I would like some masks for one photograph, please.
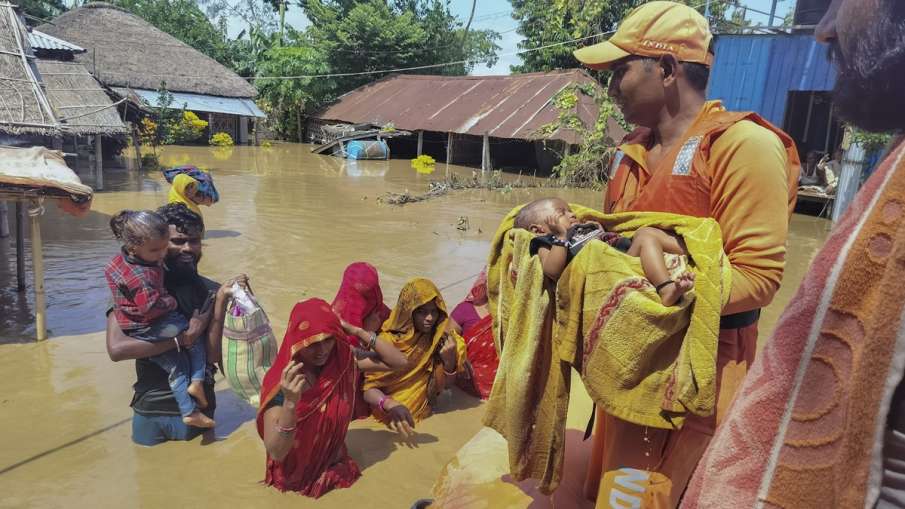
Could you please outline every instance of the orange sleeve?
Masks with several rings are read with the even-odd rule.
[[[711,181],[711,215],[721,226],[724,248],[732,267],[732,284],[729,302],[723,310],[723,314],[731,314],[764,307],[771,302],[781,283],[785,263],[786,243],[789,226],[789,167],[785,148],[777,135],[765,128],[746,119],[730,127],[712,144],[710,153]]]

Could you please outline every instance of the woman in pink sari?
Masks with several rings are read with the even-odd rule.
[[[462,389],[484,399],[489,397],[495,377],[499,361],[494,342],[492,327],[492,319],[488,308],[486,268],[478,277],[468,295],[451,313],[452,325],[464,338],[467,350],[467,358],[471,367],[470,378],[460,377],[459,384]]]

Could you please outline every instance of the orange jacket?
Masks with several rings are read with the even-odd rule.
[[[613,162],[603,208],[608,213],[624,211],[655,211],[714,218],[721,226],[725,251],[733,268],[732,290],[723,314],[731,314],[760,308],[769,304],[780,285],[785,261],[785,245],[790,217],[795,204],[800,163],[795,144],[789,136],[754,113],[727,112],[718,100],[707,102],[684,137],[685,141],[666,153],[656,168],[648,168],[646,160],[650,131],[642,128],[630,133],[620,146]]]

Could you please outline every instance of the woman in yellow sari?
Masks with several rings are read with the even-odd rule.
[[[383,324],[380,338],[391,342],[408,360],[408,367],[396,371],[366,374],[363,388],[365,392],[364,398],[371,406],[374,417],[402,434],[410,435],[415,423],[431,415],[434,398],[467,372],[464,340],[451,328],[445,304],[439,291],[431,281],[423,278],[415,278],[406,283],[400,293],[398,301],[390,316]]]
[[[174,177],[168,197],[168,203],[183,203],[192,211],[199,215],[202,215],[199,204],[206,204],[202,196],[197,193],[198,181],[186,174],[179,174]]]

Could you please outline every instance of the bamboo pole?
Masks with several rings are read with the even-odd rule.
[[[40,217],[43,211],[42,205],[36,200],[31,202],[32,210],[28,211],[31,218],[32,252],[34,279],[35,309],[36,323],[36,336],[38,341],[42,341],[47,339],[46,323],[46,305],[44,285],[44,277],[43,248],[41,234]]]
[[[25,275],[25,258],[24,247],[26,215],[25,204],[20,201],[16,201],[16,250],[17,258],[16,262],[17,272],[17,291],[22,292],[26,290]]]
[[[490,168],[490,152],[489,137],[488,133],[484,133],[483,137],[482,152],[482,177]]]

